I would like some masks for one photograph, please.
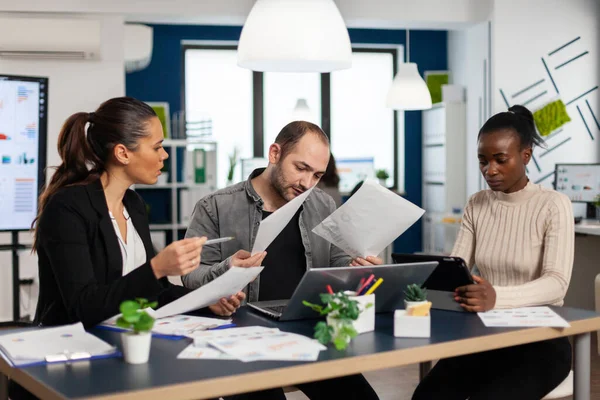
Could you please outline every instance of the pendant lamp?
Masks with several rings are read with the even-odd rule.
[[[348,31],[340,13],[333,0],[257,0],[246,20],[241,33],[238,46],[238,66],[255,71],[286,72],[330,72],[351,67],[352,51]]]
[[[431,95],[425,82],[420,75],[416,64],[409,62],[410,45],[409,42],[409,33],[408,29],[406,35],[407,39],[406,42],[407,54],[406,58],[407,62],[400,65],[391,87],[387,94],[386,105],[391,108],[398,110],[419,110],[430,109],[432,105]]]
[[[305,121],[315,123],[314,117],[307,103],[306,99],[299,98],[295,106],[291,116],[291,121]]]

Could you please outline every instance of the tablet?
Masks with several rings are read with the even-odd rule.
[[[461,286],[469,285],[474,283],[471,273],[465,262],[462,258],[458,257],[431,255],[423,255],[394,253],[391,258],[397,263],[416,262],[437,261],[438,265],[422,285],[428,292],[428,298],[432,303],[432,308],[456,311],[465,311],[454,299],[454,290]]]

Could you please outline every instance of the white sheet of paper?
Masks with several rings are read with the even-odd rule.
[[[208,329],[231,323],[231,319],[222,319],[184,315],[175,315],[156,320],[152,330],[152,333],[163,335],[178,336],[188,335],[198,331],[204,331]],[[116,321],[122,315],[120,314],[101,323],[102,326],[126,330],[128,330],[117,326]]]
[[[510,309],[491,310],[491,311],[478,313],[479,317],[486,327],[552,327],[563,328],[570,327],[570,324],[551,309],[545,306],[539,307],[529,307]]]
[[[376,256],[382,252],[388,245],[420,219],[425,211],[407,200],[371,180],[366,180],[361,187],[349,200],[313,229],[314,233],[340,248],[353,258],[359,257]]]
[[[177,357],[179,359],[193,359],[232,360],[236,360],[233,356],[226,354],[215,348],[210,347],[206,345],[202,346],[198,346],[193,344],[191,344],[183,350]]]
[[[319,352],[327,348],[314,340],[304,336],[287,332],[280,331],[278,332],[265,332],[254,335],[242,337],[231,337],[209,340],[208,344],[244,362],[264,360],[297,361],[314,361],[318,359]]]
[[[155,318],[161,318],[184,313],[202,308],[218,302],[221,298],[233,295],[240,291],[259,275],[264,267],[252,267],[248,268],[232,267],[227,272],[207,284],[202,286],[190,293],[164,306],[153,312]]]
[[[294,216],[305,200],[310,194],[313,188],[311,188],[295,198],[274,212],[269,216],[261,221],[252,251],[252,255],[265,251],[272,242],[279,234]]]

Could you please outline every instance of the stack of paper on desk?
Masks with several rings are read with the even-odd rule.
[[[178,338],[182,338],[195,332],[216,328],[221,326],[231,324],[231,319],[220,319],[194,316],[184,315],[179,315],[157,319],[152,330],[152,334],[157,337]],[[126,329],[117,326],[116,322],[119,317],[119,315],[101,323],[100,327],[106,328],[112,330],[126,331]]]
[[[421,218],[425,211],[415,205],[373,181],[366,180],[358,191],[346,202],[321,223],[313,229],[314,233],[340,248],[353,258],[360,257],[375,256],[379,254],[399,236]]]
[[[507,309],[492,310],[487,312],[480,312],[477,314],[486,327],[552,327],[563,328],[570,327],[570,324],[551,309],[545,306],[539,307],[530,307]]]
[[[188,359],[236,359],[244,362],[264,360],[295,361],[314,361],[318,359],[319,352],[327,348],[314,340],[304,336],[282,331],[275,328],[257,327],[232,328],[225,330],[202,332],[189,336],[194,338],[194,343],[179,354],[177,358]]]
[[[0,350],[2,355],[11,364],[17,366],[23,366],[49,362],[62,362],[86,359],[102,358],[120,355],[115,347],[86,332],[81,323],[72,324],[53,328],[29,329],[13,334],[0,335]]]

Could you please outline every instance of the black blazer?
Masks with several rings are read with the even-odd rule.
[[[64,188],[51,197],[38,222],[38,246],[40,290],[35,319],[35,324],[48,325],[60,325],[81,321],[87,329],[119,313],[119,306],[122,301],[140,297],[159,301],[159,307],[187,293],[191,290],[170,283],[167,278],[156,279],[149,262],[154,256],[144,203],[137,193],[127,189],[123,202],[144,245],[147,257],[146,263],[122,277],[122,257],[117,236],[113,228],[100,179],[86,185],[77,185]]]

